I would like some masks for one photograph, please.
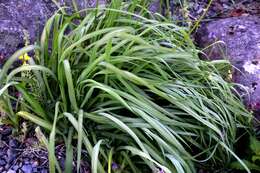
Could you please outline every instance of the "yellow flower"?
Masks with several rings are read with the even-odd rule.
[[[20,56],[19,57],[19,61],[20,59],[23,63],[23,65],[27,64],[27,61],[30,60],[31,57],[26,53]]]

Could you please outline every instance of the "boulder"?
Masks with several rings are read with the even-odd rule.
[[[50,16],[57,10],[57,6],[53,2],[52,0],[0,0],[0,55],[0,67],[8,57],[12,55],[15,51],[24,46],[25,42],[25,38],[29,39],[30,45],[39,40],[42,31],[45,23]],[[91,7],[95,7],[97,2],[104,5],[109,1],[107,0],[75,0],[78,9],[82,9]],[[73,5],[72,0],[57,0],[59,6],[66,6],[68,11],[72,11]],[[153,0],[150,6],[151,11],[155,12],[159,10],[160,0]]]
[[[1,39],[0,46],[0,56],[2,60],[8,57],[18,49],[24,46],[25,41],[24,39],[26,34],[32,45],[36,41],[42,30],[44,26],[45,21],[49,18],[54,10],[55,6],[49,2],[52,0],[45,1],[47,0],[7,0],[9,1],[4,0],[0,0],[0,41]]]
[[[195,38],[200,47],[205,48],[204,52],[205,51],[209,59],[220,59],[225,58],[229,60],[234,67],[233,74],[233,81],[237,83],[241,84],[245,86],[246,90],[240,90],[240,94],[244,95],[244,100],[249,109],[256,111],[260,110],[260,16],[241,16],[239,17],[234,17],[223,19],[218,20],[207,23],[201,26],[196,35]],[[205,47],[209,46],[208,48]]]
[[[4,60],[13,54],[15,51],[24,46],[25,42],[25,38],[30,40],[30,45],[39,40],[42,31],[45,23],[52,14],[57,10],[57,6],[53,2],[52,0],[0,0],[0,41],[1,39],[0,46],[0,66],[2,65]],[[96,0],[89,0],[87,1],[77,0],[78,8],[81,9],[88,7],[94,7]],[[59,0],[59,5],[62,6],[72,7],[72,0]],[[105,0],[100,0],[99,3],[104,3]]]

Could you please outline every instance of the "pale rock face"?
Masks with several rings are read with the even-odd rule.
[[[255,75],[259,74],[260,76],[260,64],[256,63],[258,64],[255,64],[249,61],[245,62],[244,66],[243,64],[244,71],[250,74]]]

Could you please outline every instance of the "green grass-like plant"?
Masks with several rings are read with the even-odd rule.
[[[224,81],[224,75],[229,67],[229,63],[224,60],[213,61],[209,62],[199,59],[197,50],[190,38],[189,31],[184,27],[177,26],[159,14],[152,14],[136,1],[129,3],[124,3],[119,0],[114,0],[108,8],[98,8],[85,10],[69,15],[62,10],[51,17],[46,24],[39,45],[28,46],[16,52],[4,65],[0,72],[1,98],[5,112],[13,123],[19,125],[19,117],[29,120],[49,132],[50,136],[45,142],[49,152],[50,172],[61,171],[54,153],[55,142],[57,138],[64,139],[66,147],[66,167],[65,172],[72,172],[73,146],[77,149],[77,172],[80,171],[81,154],[83,149],[87,151],[93,173],[132,172],[169,172],[188,173],[195,172],[198,165],[209,164],[214,167],[224,167],[228,165],[234,156],[245,169],[249,171],[246,166],[233,152],[233,146],[236,141],[238,128],[244,129],[250,127],[251,117],[235,94],[234,84]],[[24,65],[10,71],[10,66],[21,55],[31,51],[35,51],[35,58],[30,60],[28,65]],[[18,101],[11,93],[15,89],[23,95]],[[27,71],[33,72],[30,78],[20,75]],[[18,102],[18,106],[13,107],[12,102]]]

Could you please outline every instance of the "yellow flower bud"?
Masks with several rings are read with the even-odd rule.
[[[27,61],[30,60],[31,57],[26,53],[24,54],[18,57],[20,58],[17,58],[23,62],[23,65],[27,64]]]

